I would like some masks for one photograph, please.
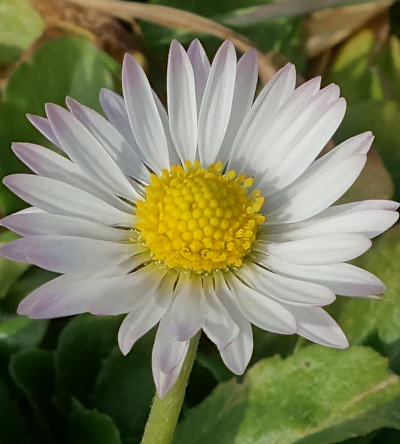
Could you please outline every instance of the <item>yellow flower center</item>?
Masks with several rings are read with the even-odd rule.
[[[265,221],[265,217],[259,213],[264,201],[259,190],[248,191],[254,180],[243,175],[237,176],[234,170],[222,174],[222,163],[218,162],[205,169],[196,160],[193,165],[187,160],[185,169],[181,166],[172,166],[170,170],[163,170],[161,176],[152,175],[150,183],[146,188],[145,201],[137,201],[137,228],[144,243],[155,260],[165,263],[168,267],[191,270],[199,273],[219,269],[241,266],[243,257],[248,253],[257,233],[258,226]]]

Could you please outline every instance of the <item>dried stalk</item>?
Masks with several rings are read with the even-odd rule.
[[[199,32],[216,36],[223,40],[228,39],[242,52],[255,47],[249,39],[233,30],[214,21],[196,14],[171,7],[133,2],[126,2],[118,0],[61,0],[63,1],[76,4],[99,11],[103,12],[123,20],[128,20],[134,18],[151,22],[165,27],[185,29],[194,32]],[[267,82],[276,72],[275,68],[264,54],[258,51],[258,57],[260,76],[263,82]]]

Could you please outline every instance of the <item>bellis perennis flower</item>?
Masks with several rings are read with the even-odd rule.
[[[129,54],[125,57],[122,74],[123,98],[110,90],[101,90],[100,101],[106,117],[67,97],[68,110],[53,104],[46,104],[47,118],[28,116],[33,125],[67,156],[34,144],[13,143],[13,151],[36,175],[16,174],[3,179],[7,187],[33,206],[3,219],[2,224],[24,237],[1,247],[3,257],[29,263],[63,274],[37,289],[22,301],[17,312],[32,318],[53,318],[87,312],[99,315],[127,314],[121,325],[118,338],[121,351],[126,355],[141,336],[158,324],[152,359],[153,374],[159,396],[164,396],[176,382],[191,339],[200,329],[216,344],[227,367],[236,374],[243,374],[253,352],[252,324],[274,333],[297,334],[322,345],[343,348],[349,344],[339,326],[321,307],[335,301],[335,295],[373,297],[386,289],[380,280],[368,272],[344,262],[363,254],[371,245],[370,239],[389,228],[398,218],[396,202],[374,200],[331,206],[352,185],[364,166],[373,137],[369,131],[349,139],[316,160],[344,117],[346,104],[335,84],[320,89],[320,78],[314,78],[295,89],[296,73],[291,63],[282,68],[253,100],[257,81],[256,51],[249,50],[237,61],[234,47],[228,40],[219,49],[211,65],[199,41],[194,40],[186,52],[176,40],[171,43],[167,76],[168,113],[152,90],[142,68]]]

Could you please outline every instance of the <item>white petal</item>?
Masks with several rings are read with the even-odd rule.
[[[122,323],[118,333],[118,342],[122,353],[126,355],[130,350],[136,341],[151,329],[159,321],[166,311],[171,302],[172,296],[172,287],[173,283],[176,278],[173,274],[167,274],[155,290],[153,295],[149,292],[145,294],[141,295],[145,302],[141,307],[136,309],[128,314]]]
[[[121,96],[113,91],[104,88],[100,90],[99,101],[106,116],[110,122],[118,131],[130,145],[135,152],[141,155],[141,151],[139,148],[131,128],[124,100]],[[148,158],[142,157],[146,160]]]
[[[200,161],[206,165],[214,162],[219,151],[229,122],[230,117],[235,83],[236,69],[236,54],[233,44],[229,41],[225,41],[218,50],[211,67],[204,94],[199,114],[198,131],[198,145]]]
[[[248,160],[249,154],[264,134],[266,130],[265,122],[272,122],[271,117],[280,109],[283,104],[293,92],[296,80],[296,73],[293,64],[288,64],[277,72],[274,76],[264,87],[258,96],[239,129],[233,143],[232,152],[228,164],[228,168],[240,169],[241,171],[244,164]]]
[[[369,131],[365,132],[350,138],[338,145],[330,151],[325,155],[316,160],[313,165],[315,166],[328,160],[333,157],[335,157],[336,162],[355,154],[367,154],[371,147],[374,138],[373,134]]]
[[[74,273],[62,275],[46,283],[35,290],[22,300],[18,308],[18,314],[27,316],[33,319],[49,319],[79,314],[87,311],[87,306],[90,302],[92,298],[98,294],[85,291],[81,293],[80,288],[87,289],[87,282],[93,274],[87,273]],[[72,294],[67,290],[73,286],[80,289]]]
[[[303,265],[315,265],[344,262],[355,258],[359,256],[369,249],[372,244],[370,240],[364,236],[356,234],[339,234],[335,235],[323,236],[299,240],[280,243],[273,243],[263,244],[259,243],[254,246],[254,250],[269,255],[274,255],[286,262]]]
[[[49,178],[39,176],[24,174],[14,174],[3,179],[3,183],[17,195],[27,202],[51,213],[87,219],[107,225],[122,226],[131,228],[135,221],[135,216],[121,211],[113,207],[94,196],[86,192],[65,183]]]
[[[162,318],[158,327],[153,349],[153,363],[162,373],[171,373],[179,364],[181,362],[187,351],[188,347],[190,341],[181,342],[176,340],[176,339],[171,332],[171,328],[169,324],[170,318],[167,312]]]
[[[106,280],[102,279],[105,277],[117,277],[117,280],[137,264],[139,261],[136,257],[112,268],[108,266],[106,270],[94,273],[82,273],[82,272],[66,274],[60,276],[46,283],[35,290],[22,300],[18,308],[18,314],[26,315],[32,318],[40,318],[42,319],[74,315],[79,313],[86,312],[91,301],[99,296],[103,290],[113,294],[108,285],[116,282],[116,279]]]
[[[27,118],[35,128],[39,130],[47,139],[60,149],[62,150],[54,132],[51,127],[49,122],[46,118],[39,116],[35,115],[27,114]]]
[[[90,312],[97,315],[114,315],[128,312],[139,309],[143,305],[147,305],[147,299],[152,297],[156,293],[160,283],[166,274],[150,264],[132,272],[126,276],[120,281],[118,291],[114,292],[112,298],[112,304],[110,304],[110,295],[105,293],[95,300],[89,308]]]
[[[205,300],[204,291],[202,286],[201,277],[196,274],[185,273],[181,273],[175,289],[175,298],[170,310],[171,324],[171,331],[178,341],[186,341],[192,338],[199,330],[203,325],[207,315],[207,306]]]
[[[323,286],[302,280],[293,279],[270,272],[255,264],[248,264],[239,269],[237,273],[248,285],[263,294],[277,300],[279,302],[284,302],[291,304],[305,306],[321,306],[331,304],[335,299],[335,295],[333,291]],[[258,255],[256,261],[266,266],[269,262],[269,257]]]
[[[399,207],[399,203],[394,201],[381,199],[383,200],[367,200],[343,204],[329,207],[323,212],[319,214],[320,217],[331,216],[339,214],[346,214],[351,212],[369,210],[383,210],[396,211]]]
[[[296,330],[296,323],[294,318],[289,311],[280,304],[244,284],[238,279],[232,275],[228,275],[227,279],[237,298],[238,304],[243,315],[253,324],[265,330],[282,334],[293,334]]]
[[[216,291],[219,297],[223,302],[230,314],[232,318],[239,327],[239,332],[233,341],[224,348],[219,350],[223,361],[228,368],[234,373],[238,375],[243,374],[251,358],[253,351],[253,336],[251,324],[243,315],[235,302],[234,298],[221,275],[221,273],[216,275]]]
[[[165,134],[168,146],[168,151],[170,163],[172,165],[180,165],[180,159],[175,147],[171,134],[168,114],[167,113],[161,101],[155,92],[153,90],[153,98],[160,116],[163,127]]]
[[[336,264],[306,266],[302,265],[292,264],[283,261],[273,256],[269,256],[265,261],[270,269],[285,276],[301,279],[305,281],[314,282],[325,286],[331,289],[337,294],[345,296],[361,297],[365,297],[382,293],[386,288],[384,284],[375,276],[367,271],[353,265],[344,263]]]
[[[267,208],[268,213],[267,218],[267,224],[298,222],[313,216],[318,213],[324,210],[344,194],[347,190],[354,182],[365,165],[366,159],[366,155],[355,155],[341,161],[339,164],[331,165],[334,161],[333,157],[327,162],[316,168],[310,167],[306,173],[288,187],[276,193],[269,198]]]
[[[292,224],[284,224],[270,227],[277,228],[274,233],[268,233],[266,229],[265,239],[271,242],[282,242],[294,240],[300,240],[306,238],[336,234],[355,233],[363,235],[369,238],[373,238],[390,228],[398,219],[399,213],[393,211],[381,210],[367,210],[351,213],[338,214],[334,216],[322,218],[318,215],[305,221]],[[280,228],[283,232],[278,232]]]
[[[188,57],[183,47],[174,39],[171,43],[168,62],[167,79],[167,91],[168,107],[171,135],[182,162],[183,164],[187,160],[194,161],[196,156],[197,140],[197,116],[195,86],[192,66]]]
[[[254,49],[250,49],[238,60],[232,108],[229,123],[217,159],[221,161],[225,164],[229,158],[230,153],[232,149],[233,143],[239,128],[244,120],[252,105],[256,88],[258,75],[258,68],[257,53]]]
[[[157,365],[154,361],[154,353],[152,360],[152,370],[157,392],[157,395],[161,398],[165,397],[168,392],[172,389],[175,384],[176,380],[177,380],[186,357],[186,351],[181,358],[177,366],[169,373],[165,373],[160,370]],[[189,341],[185,342],[188,349]]]
[[[332,94],[339,96],[339,89],[335,86],[331,85],[319,91],[320,78],[310,80],[295,90],[286,101],[269,120],[268,125],[260,126],[257,137],[252,141],[253,145],[250,156],[248,156],[248,166],[257,178],[257,185],[261,178],[265,189],[269,194],[276,190],[275,182],[281,177],[276,175],[276,170],[290,152],[300,143],[302,139],[326,110],[334,106],[331,102]],[[320,148],[310,152],[318,152]]]
[[[103,184],[89,177],[75,164],[66,158],[48,149],[41,146],[29,143],[13,143],[12,148],[15,154],[33,171],[40,176],[49,177],[82,189],[123,211],[134,212],[133,206],[120,199],[104,188]]]
[[[137,248],[132,244],[119,243],[73,236],[51,235],[38,235],[36,236],[27,236],[9,243],[3,244],[0,248],[0,254],[9,259],[19,262],[30,263],[49,270],[62,273],[71,273],[83,271],[95,271],[104,267],[118,264],[132,256],[137,252]]]
[[[207,317],[203,327],[204,332],[209,338],[220,349],[225,347],[232,342],[239,332],[239,328],[232,318],[220,299],[220,295],[215,292],[213,281],[209,278],[204,280],[206,301],[208,306],[207,311]]]
[[[284,137],[283,136],[278,139],[279,148],[276,151],[278,154],[275,160],[265,174],[265,180],[256,185],[262,189],[273,183],[274,190],[280,190],[293,182],[305,171],[327,143],[337,129],[344,116],[346,107],[345,99],[341,98],[331,104],[315,106],[311,117],[308,117],[306,111],[299,114],[302,118],[297,133],[294,123],[290,123]],[[322,95],[323,90],[315,97],[314,105]],[[289,139],[291,135],[291,140],[284,141],[285,136]],[[279,162],[275,161],[280,157]]]
[[[122,230],[113,228],[94,222],[72,217],[57,215],[41,212],[18,212],[4,218],[0,221],[1,225],[23,236],[33,235],[57,234],[62,235],[84,237],[116,242],[126,240],[132,235],[130,230]]]
[[[136,60],[127,53],[123,61],[122,75],[122,81],[124,97],[131,127],[138,145],[144,156],[150,160],[152,167],[155,166],[158,174],[163,168],[169,168],[168,148],[166,139],[161,120],[153,98],[153,94],[145,74],[143,70]]]
[[[292,312],[296,319],[298,325],[298,329],[297,333],[309,340],[317,343],[326,346],[342,349],[349,346],[347,339],[341,329],[331,316],[321,308],[315,307],[300,307],[288,306],[287,308]]]
[[[194,75],[196,95],[197,110],[199,112],[205,88],[209,74],[210,68],[210,63],[206,54],[199,40],[195,38],[190,45],[187,51],[188,56],[192,65]]]
[[[73,115],[60,106],[53,104],[46,104],[46,111],[49,121],[56,136],[64,150],[70,158],[92,177],[101,179],[104,184],[116,194],[132,200],[136,200],[137,194],[125,176],[109,155],[103,148],[98,141]]]
[[[121,169],[126,174],[137,179],[144,181],[148,181],[149,177],[148,171],[145,167],[139,155],[123,137],[107,120],[94,110],[81,104],[68,96],[66,100],[67,105],[75,117],[94,135],[114,161]]]

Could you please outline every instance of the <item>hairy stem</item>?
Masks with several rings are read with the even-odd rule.
[[[170,444],[173,436],[178,419],[184,399],[187,384],[193,365],[200,337],[200,332],[191,340],[186,358],[183,365],[179,376],[174,386],[166,396],[161,399],[156,395],[153,402],[149,417],[147,421],[141,444]]]

